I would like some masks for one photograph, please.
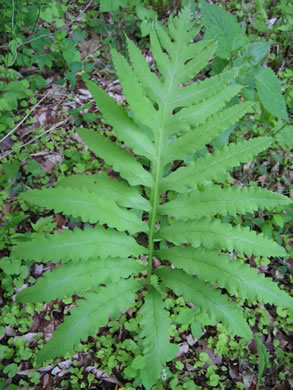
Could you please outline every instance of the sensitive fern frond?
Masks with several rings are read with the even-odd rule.
[[[217,45],[216,40],[193,41],[199,30],[193,23],[190,9],[186,8],[176,17],[170,16],[167,29],[157,23],[151,34],[151,49],[158,75],[150,66],[133,42],[127,41],[129,62],[115,50],[111,51],[114,65],[130,110],[124,108],[91,81],[85,82],[98,106],[119,142],[114,143],[104,130],[78,129],[78,133],[87,147],[120,175],[119,179],[111,180],[106,174],[78,175],[63,179],[52,189],[27,191],[21,198],[29,203],[69,215],[96,226],[58,232],[18,243],[12,250],[12,258],[40,262],[61,262],[35,284],[19,293],[16,301],[23,302],[47,301],[75,294],[83,297],[55,333],[38,355],[39,362],[64,355],[107,323],[110,315],[113,320],[134,305],[137,291],[142,305],[139,310],[140,346],[145,366],[137,372],[137,377],[147,390],[159,380],[166,363],[177,354],[169,340],[170,318],[163,301],[169,289],[197,307],[214,324],[221,322],[231,334],[250,340],[251,331],[239,307],[228,294],[286,307],[292,307],[292,299],[272,281],[238,260],[229,261],[230,256],[224,253],[266,256],[286,256],[285,249],[262,235],[235,223],[223,223],[220,217],[284,206],[293,202],[284,196],[256,188],[223,188],[215,184],[220,176],[252,158],[270,146],[273,141],[270,137],[259,137],[228,145],[190,161],[195,154],[252,110],[253,104],[249,102],[232,104],[243,87],[234,82],[239,69],[233,69],[201,81],[194,81],[199,71],[205,68],[215,53]],[[153,271],[153,255],[162,260],[159,268]],[[147,248],[137,243],[145,240],[147,234]]]

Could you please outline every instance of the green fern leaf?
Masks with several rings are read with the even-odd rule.
[[[132,233],[140,232],[142,231],[147,232],[148,228],[136,215],[129,211],[119,208],[114,201],[105,197],[99,197],[94,193],[88,192],[86,188],[72,190],[69,188],[57,188],[53,189],[32,190],[20,195],[20,199],[27,201],[32,204],[50,209],[51,208],[58,212],[63,212],[67,215],[71,215],[75,218],[80,218],[84,222],[96,223],[98,221],[102,224],[108,224],[109,227],[116,228],[120,231],[124,231],[127,230]]]
[[[190,10],[184,9],[180,16],[180,22],[176,23],[175,19],[169,23],[170,33],[175,42],[171,42],[167,37],[162,27],[157,23],[155,31],[150,32],[152,52],[156,62],[157,67],[162,75],[163,83],[165,84],[164,93],[166,99],[171,100],[174,95],[172,89],[167,87],[169,80],[174,79],[172,84],[176,87],[180,84],[190,80],[192,78],[207,65],[214,53],[216,48],[216,42],[213,40],[202,41],[191,45],[190,40],[194,38],[198,33],[199,29],[190,22]],[[163,53],[162,48],[168,52],[169,57]],[[186,37],[192,37],[189,41]]]
[[[86,84],[94,99],[97,105],[102,112],[105,118],[110,125],[112,125],[115,133],[121,141],[125,142],[136,154],[147,157],[150,160],[154,158],[155,152],[154,147],[149,138],[127,114],[120,105],[117,104],[115,100],[110,97],[106,92],[91,81],[87,81]]]
[[[106,284],[110,282],[116,282],[121,278],[126,278],[133,274],[137,274],[146,270],[146,266],[142,263],[131,259],[122,259],[124,258],[114,259],[112,258],[102,259],[97,258],[86,261],[77,263],[70,262],[62,265],[62,267],[55,268],[50,272],[46,272],[43,277],[38,279],[35,285],[24,290],[19,293],[16,298],[17,302],[33,303],[40,302],[49,302],[55,299],[61,299],[65,296],[69,297],[75,294],[82,296],[85,291],[89,289],[99,291],[99,284]]]
[[[131,40],[127,39],[128,51],[135,75],[139,79],[146,94],[152,101],[158,104],[163,104],[163,100],[161,100],[161,96],[162,86],[161,82],[153,72],[151,72],[148,64],[145,58],[140,51],[136,46]]]
[[[183,88],[178,88],[176,95],[172,96],[171,104],[173,109],[181,107],[188,107],[192,105],[197,104],[211,97],[220,92],[235,79],[238,73],[236,69],[226,71],[219,75],[214,76],[207,79],[203,81],[198,81],[194,83]]]
[[[174,200],[164,204],[160,207],[161,213],[172,216],[179,219],[192,219],[219,214],[223,216],[230,215],[234,216],[238,213],[251,213],[260,209],[272,209],[278,206],[285,206],[293,203],[290,199],[282,195],[261,188],[245,187],[241,189],[237,187],[222,188],[214,185],[206,187],[203,191],[195,190],[189,193],[180,195]]]
[[[155,110],[150,100],[146,97],[143,89],[141,85],[137,80],[134,72],[123,56],[116,51],[117,50],[112,49],[111,53],[113,62],[121,84],[122,88],[130,107],[133,111],[135,113],[135,117],[144,125],[151,129],[154,134],[156,130],[159,126],[159,118],[157,110]]]
[[[89,335],[95,334],[99,328],[107,324],[110,315],[113,319],[117,319],[121,313],[123,313],[134,303],[135,297],[135,292],[141,287],[142,283],[136,280],[130,279],[126,280],[122,280],[117,283],[110,284],[106,287],[100,287],[98,293],[88,292],[84,295],[85,299],[77,302],[79,308],[73,309],[70,316],[65,317],[64,323],[61,324],[51,340],[44,346],[37,356],[37,360],[39,363],[53,358],[57,356],[61,356],[70,351],[79,344],[81,340],[85,341]]]
[[[177,26],[173,25],[174,29],[174,34],[176,34],[176,39],[172,42],[162,26],[158,22],[156,25],[156,34],[151,33],[151,41],[154,57],[158,66],[158,67],[165,79],[171,76],[170,72],[171,64],[179,63],[181,72],[176,73],[176,84],[178,85],[186,82],[190,80],[206,66],[216,50],[216,44],[215,40],[204,40],[191,45],[189,41],[185,39],[187,35],[192,36],[192,40],[198,33],[200,28],[192,25],[187,12],[186,17],[184,22]],[[162,49],[166,51],[171,61],[167,63],[166,59],[161,56]],[[163,66],[165,66],[165,70],[162,72]],[[178,51],[180,51],[180,56],[178,56]]]
[[[142,197],[137,189],[128,185],[125,181],[113,180],[104,172],[98,175],[77,174],[65,177],[61,181],[57,183],[56,188],[73,188],[73,189],[85,187],[88,191],[97,195],[101,194],[101,196],[115,201],[119,206],[146,211],[150,211],[150,204],[148,200]]]
[[[181,110],[172,118],[168,124],[168,134],[177,133],[179,124],[183,122],[192,127],[198,126],[206,122],[207,118],[216,113],[224,107],[228,101],[230,101],[233,97],[239,93],[242,87],[239,85],[234,84],[225,88],[221,91],[215,95],[210,98],[203,101],[195,105],[185,108]]]
[[[124,233],[110,229],[106,229],[98,226],[94,228],[85,228],[84,230],[76,229],[74,231],[64,230],[62,234],[58,232],[44,237],[37,237],[27,242],[21,242],[12,248],[11,256],[16,259],[31,260],[43,262],[51,261],[56,263],[61,259],[65,262],[71,260],[75,261],[98,257],[104,258],[111,257],[120,257],[124,258],[130,256],[137,256],[146,253],[146,249],[136,243],[134,239]]]
[[[194,39],[200,30],[200,27],[195,26],[195,22],[192,16],[192,10],[188,7],[183,8],[180,12],[177,19],[172,17],[168,19],[168,25],[169,33],[172,39],[177,42],[178,40],[181,45],[177,47],[181,48],[184,44],[184,48],[192,39]]]
[[[238,225],[234,227],[227,223],[222,223],[218,220],[211,222],[206,218],[203,219],[186,223],[187,222],[178,222],[175,224],[170,226],[164,227],[157,233],[157,237],[178,244],[189,243],[196,248],[202,245],[207,248],[226,249],[231,252],[235,250],[242,254],[243,252],[249,256],[253,254],[261,256],[286,256],[286,250],[274,242],[264,237],[261,233],[257,234],[253,231],[250,231],[249,228],[243,228]]]
[[[169,145],[166,162],[170,162],[174,160],[184,160],[187,154],[192,154],[201,149],[213,139],[222,133],[241,118],[251,108],[251,103],[247,102],[242,104],[238,104],[228,108],[208,118],[207,122],[203,125],[196,127],[179,138],[176,141]]]
[[[164,303],[160,294],[155,288],[151,287],[145,299],[145,303],[142,307],[140,311],[142,315],[141,323],[142,327],[142,331],[140,337],[144,338],[143,343],[143,351],[146,362],[147,369],[145,369],[141,372],[142,382],[146,389],[151,389],[152,385],[157,382],[165,365],[165,363],[168,359],[169,351],[169,333],[170,321],[167,313],[164,308]]]
[[[221,294],[220,291],[214,288],[208,283],[200,280],[193,276],[187,274],[180,270],[172,270],[166,267],[156,269],[156,273],[162,280],[163,284],[172,289],[176,294],[180,296],[182,295],[187,302],[192,302],[194,305],[199,307],[203,313],[207,313],[211,320],[221,322],[226,327],[228,331],[235,335],[241,336],[247,340],[250,340],[252,336],[251,331],[246,321],[240,308],[233,302],[229,301],[227,297]]]
[[[237,295],[241,297],[254,300],[256,299],[262,303],[268,303],[284,307],[293,307],[293,299],[281,289],[270,278],[266,278],[263,274],[259,274],[256,270],[236,259],[230,260],[230,256],[219,254],[215,251],[207,251],[201,248],[196,249],[189,247],[182,248],[180,247],[175,247],[156,251],[155,255],[160,258],[169,260],[176,268],[180,268],[189,274],[194,274],[202,280],[207,280],[212,284],[218,284],[220,288],[224,288],[232,295]]]
[[[178,169],[163,180],[162,190],[173,190],[179,192],[185,192],[195,187],[196,184],[201,184],[215,178],[221,174],[232,168],[248,161],[255,155],[268,147],[272,143],[272,139],[268,137],[259,137],[250,140],[225,146],[220,150],[216,150],[213,154],[209,154],[203,158],[199,158],[196,162],[190,163],[187,167],[183,167]]]
[[[148,187],[152,187],[153,181],[151,174],[143,168],[141,164],[132,156],[127,151],[123,150],[116,144],[112,142],[108,139],[92,130],[84,129],[79,129],[78,133],[89,148],[91,150],[106,161],[106,163],[111,164],[117,172],[132,185],[144,185]]]

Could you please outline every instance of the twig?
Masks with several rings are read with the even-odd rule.
[[[69,23],[62,27],[61,27],[54,32],[49,34],[44,34],[37,37],[35,37],[24,42],[16,46],[17,49],[32,42],[45,37],[49,37],[53,36],[58,32],[66,29],[78,20],[80,19],[80,18],[86,11],[90,6],[94,0],[90,0],[89,2],[76,18],[75,18],[69,22]],[[2,45],[1,44],[0,49],[8,49],[11,47],[8,45]]]
[[[49,94],[50,92],[47,93],[47,94],[40,99],[41,100],[37,102],[30,111],[13,129],[0,140],[0,144],[13,133],[17,130],[20,126],[31,114],[41,103]]]
[[[11,23],[11,27],[12,33],[14,29],[14,25],[15,9],[15,4],[14,0],[12,0],[12,14]]]
[[[28,38],[30,38],[34,32],[38,21],[40,16],[41,6],[41,4],[39,4],[38,14],[32,29],[30,33]]]
[[[28,142],[24,144],[20,145],[18,149],[21,149],[31,144],[38,139],[44,135],[52,131],[68,122],[70,118],[68,118],[64,120],[59,122],[54,125],[49,129],[38,135]],[[12,150],[1,156],[0,155],[0,159],[6,158],[9,155],[15,152],[15,151]]]

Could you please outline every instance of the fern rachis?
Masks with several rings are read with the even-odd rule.
[[[22,200],[79,218],[85,223],[105,225],[66,231],[20,243],[13,248],[11,256],[16,259],[26,258],[35,261],[62,261],[62,265],[38,280],[35,285],[18,293],[17,302],[48,301],[77,293],[82,298],[77,302],[77,306],[38,355],[39,362],[63,355],[107,323],[108,317],[117,318],[134,304],[135,298],[144,289],[146,303],[140,308],[142,349],[147,368],[138,373],[144,386],[148,389],[158,380],[166,362],[176,356],[176,349],[169,341],[168,332],[170,321],[168,312],[165,308],[162,291],[170,289],[192,303],[210,318],[211,322],[222,322],[230,333],[249,339],[252,334],[241,310],[234,301],[213,287],[216,283],[233,295],[283,306],[293,306],[292,299],[273,282],[239,260],[231,261],[222,251],[269,256],[286,256],[285,249],[261,235],[246,228],[221,222],[221,216],[243,213],[290,204],[290,199],[278,194],[250,187],[246,189],[224,188],[211,182],[219,175],[252,158],[271,144],[270,137],[260,137],[227,146],[189,163],[171,173],[168,164],[199,150],[224,131],[251,109],[251,103],[243,103],[228,107],[226,105],[242,88],[233,82],[237,69],[179,89],[208,64],[216,48],[215,41],[190,42],[199,31],[193,26],[189,9],[184,9],[177,18],[170,17],[168,25],[169,35],[159,24],[151,36],[151,48],[161,77],[157,77],[133,42],[127,41],[131,65],[113,49],[112,58],[131,112],[129,114],[93,82],[89,81],[87,85],[97,104],[119,140],[125,143],[139,158],[135,157],[94,130],[80,129],[79,134],[91,151],[111,165],[121,175],[121,180],[115,182],[104,175],[78,175],[64,179],[55,188],[29,191],[21,195]],[[174,270],[167,263],[153,271],[153,255],[174,264]],[[148,248],[140,245],[135,241],[139,232],[148,234]],[[174,200],[164,202],[163,192],[172,191]],[[140,163],[139,156],[150,161],[150,172]],[[60,342],[67,333],[71,337],[64,345]],[[148,265],[140,261],[141,255],[147,255]],[[140,190],[143,186],[150,197],[143,196]],[[142,221],[142,213],[148,216],[147,223]],[[99,308],[103,306],[108,308],[102,315]],[[173,217],[168,222],[166,216]]]

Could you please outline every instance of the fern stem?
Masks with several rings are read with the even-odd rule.
[[[163,175],[165,156],[162,155],[162,149],[165,150],[165,145],[167,142],[167,137],[165,134],[165,127],[168,114],[170,115],[169,99],[173,91],[177,66],[180,57],[177,52],[174,61],[173,75],[168,80],[165,99],[161,109],[161,117],[160,124],[155,141],[156,149],[156,160],[152,167],[152,175],[154,179],[154,185],[151,192],[151,201],[152,209],[150,214],[149,223],[148,248],[148,264],[147,287],[150,288],[151,284],[151,280],[153,260],[154,243],[153,242],[157,217],[157,211],[160,199],[160,185]],[[164,89],[164,84],[162,86]],[[179,41],[178,45],[180,45]]]
[[[153,240],[155,231],[157,216],[157,211],[159,203],[160,196],[159,189],[159,185],[161,178],[161,157],[160,159],[161,151],[162,138],[160,135],[160,139],[159,146],[157,156],[157,162],[154,166],[153,169],[154,185],[152,189],[151,198],[152,209],[150,215],[149,224],[148,247],[148,269],[147,282],[148,288],[150,287],[152,270],[153,258],[154,245]]]
[[[162,176],[162,146],[165,140],[163,134],[163,130],[165,122],[166,112],[166,108],[165,108],[162,120],[162,125],[159,131],[159,137],[156,143],[157,145],[157,158],[155,163],[152,167],[152,173],[154,180],[154,185],[152,189],[151,196],[151,201],[152,209],[150,214],[149,223],[148,248],[148,266],[147,285],[149,289],[151,285],[152,266],[153,264],[153,257],[154,245],[153,240],[155,231],[157,216],[157,211],[159,203],[160,197],[160,183]]]

